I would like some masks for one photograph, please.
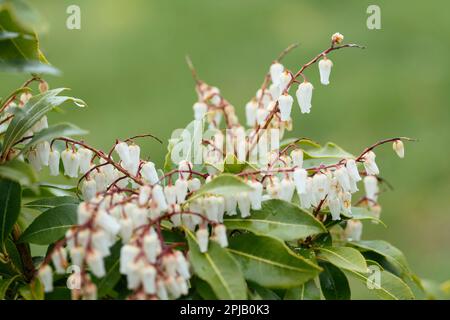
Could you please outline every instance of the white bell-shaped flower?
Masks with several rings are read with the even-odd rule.
[[[237,206],[237,200],[236,196],[232,195],[229,195],[225,197],[225,209],[226,213],[228,216],[232,216],[237,215],[237,210],[236,212]]]
[[[50,175],[54,176],[58,176],[59,174],[59,173],[60,153],[56,150],[54,149],[55,150],[51,150],[49,154],[49,165]]]
[[[82,191],[83,199],[86,201],[88,201],[94,198],[96,194],[97,190],[96,181],[93,179],[87,179],[83,181],[82,187]]]
[[[310,113],[312,97],[313,89],[314,89],[313,85],[309,82],[304,81],[300,84],[296,92],[296,96],[302,113]]]
[[[159,180],[159,178],[154,163],[149,161],[144,164],[141,169],[141,174],[145,181],[151,184],[156,184]]]
[[[375,161],[376,156],[374,152],[372,151],[368,151],[364,156],[364,165],[367,175],[378,175],[379,173],[379,169]]]
[[[186,198],[188,191],[188,184],[187,180],[179,178],[175,183],[176,193],[177,203],[180,204],[184,202]]]
[[[202,102],[196,102],[193,106],[195,120],[202,120],[208,110],[208,107],[206,103]]]
[[[375,201],[377,200],[377,196],[379,191],[378,186],[378,181],[376,177],[374,176],[366,176],[364,179],[364,185],[366,193],[366,197],[371,200]]]
[[[331,71],[331,69],[333,65],[332,61],[330,60],[326,57],[323,58],[323,59],[319,61],[318,65],[320,76],[320,80],[323,85],[328,85],[329,83],[329,79]]]
[[[395,140],[393,143],[393,149],[400,158],[404,158],[405,153],[404,146],[403,142],[400,140]]]
[[[279,79],[279,83],[278,85],[280,89],[280,90],[281,95],[286,90],[292,79],[292,77],[291,73],[287,70],[285,70],[281,75]]]
[[[222,248],[223,247],[227,247],[228,245],[228,241],[226,233],[226,229],[224,225],[223,224],[219,224],[214,227],[214,235],[216,240]]]
[[[139,191],[139,195],[138,202],[140,206],[144,206],[147,205],[151,197],[152,190],[150,186],[146,185],[144,185],[140,187]]]
[[[250,216],[250,207],[251,205],[250,198],[247,192],[243,192],[236,195],[238,206],[242,218],[246,218],[246,217]]]
[[[176,187],[173,185],[166,185],[168,186],[164,187],[164,194],[168,205],[172,205],[176,204],[177,197],[176,192]]]
[[[328,207],[329,207],[332,218],[333,221],[338,220],[340,220],[341,204],[339,198],[335,197],[328,200]]]
[[[120,268],[119,270],[121,274],[126,274],[130,272],[130,268],[131,264],[135,259],[140,252],[139,248],[133,245],[125,244],[127,245],[122,246],[120,253]]]
[[[286,93],[281,95],[278,99],[280,114],[281,121],[288,121],[290,118],[292,107],[292,106],[294,99],[288,94]]]
[[[250,197],[251,208],[254,210],[260,210],[261,208],[262,197],[263,191],[263,185],[258,181],[249,181],[248,184],[253,190],[252,191],[248,193],[249,199]]]
[[[313,191],[312,187],[313,183],[313,178],[309,177],[306,180],[306,190],[304,193],[300,193],[298,194],[299,196],[300,204],[303,209],[309,209],[311,206],[313,202]]]
[[[201,228],[196,232],[196,236],[200,252],[204,253],[207,252],[208,247],[209,235],[208,230],[205,228]]]
[[[52,292],[53,290],[53,278],[52,269],[47,263],[46,265],[40,268],[38,272],[38,276],[44,287],[44,291],[47,292]]]
[[[142,274],[142,280],[144,292],[151,295],[156,293],[156,277],[157,273],[155,267],[151,265],[146,265],[141,272]]]
[[[48,141],[44,141],[42,142],[41,142],[36,145],[36,148],[40,161],[42,165],[47,166],[49,165],[50,147],[50,145]]]
[[[352,205],[351,204],[351,194],[348,192],[343,192],[340,197],[340,200],[342,205],[342,209],[345,214],[350,215],[352,214],[351,209]]]
[[[120,142],[115,146],[115,150],[119,156],[123,164],[128,165],[126,164],[130,163],[130,152],[128,144],[125,142]]]
[[[65,175],[74,178],[78,177],[79,161],[79,157],[77,153],[72,150],[68,149],[65,149],[61,154],[61,160],[62,160],[65,172]]]
[[[51,256],[52,261],[55,268],[56,273],[60,274],[64,274],[66,272],[67,258],[67,253],[65,249],[63,248],[59,248],[54,251]]]
[[[356,182],[360,181],[361,179],[356,163],[357,162],[353,159],[347,159],[346,163],[346,167],[349,175],[352,180]]]
[[[347,170],[345,167],[341,167],[337,169],[336,169],[334,173],[334,175],[337,179],[338,182],[345,192],[346,191],[350,191],[351,187],[350,182],[350,178]]]
[[[197,178],[193,178],[189,180],[188,181],[188,189],[190,192],[194,192],[200,189],[201,185],[201,183],[199,179]]]
[[[298,168],[302,168],[303,166],[303,162],[304,154],[302,150],[300,149],[296,149],[291,152],[290,156],[292,160],[293,165]]]
[[[77,152],[80,160],[80,173],[83,174],[84,174],[90,170],[91,166],[91,161],[93,154],[93,152],[86,148],[82,147],[80,148],[79,148]]]
[[[272,99],[273,100],[277,100],[281,94],[281,92],[280,87],[276,84],[272,83],[269,87],[269,92]]]
[[[265,109],[261,108],[258,108],[257,111],[257,124],[261,126],[262,125],[264,124],[266,119],[269,114],[269,111]]]
[[[120,225],[115,218],[110,215],[105,211],[103,210],[99,210],[96,217],[96,222],[98,226],[99,226],[108,232],[113,235],[116,235],[120,230]]]
[[[344,231],[344,235],[348,242],[349,241],[360,241],[361,239],[363,226],[361,221],[359,220],[352,219],[347,221],[347,223],[346,227]]]
[[[249,102],[248,102],[245,107],[246,115],[246,122],[247,126],[252,127],[256,125],[257,121],[256,121],[258,106],[257,101],[253,100]]]
[[[156,185],[153,187],[152,194],[153,200],[157,203],[158,207],[161,211],[163,211],[167,210],[168,206],[166,201],[162,187],[160,185]]]
[[[286,177],[281,181],[280,186],[280,199],[289,202],[291,202],[295,189],[295,183],[289,178]]]
[[[129,149],[130,161],[127,163],[124,162],[124,166],[131,175],[136,176],[139,167],[140,159],[140,148],[138,145],[134,144],[129,146]]]
[[[301,168],[296,168],[293,173],[293,177],[295,186],[298,194],[305,194],[307,190],[306,187],[308,175],[306,170]]]
[[[33,168],[34,170],[39,171],[42,169],[42,165],[41,160],[38,153],[37,149],[31,149],[28,153],[27,157],[30,164]]]
[[[144,252],[147,258],[150,263],[155,263],[157,258],[161,251],[161,245],[157,235],[153,233],[154,234],[148,234],[144,237],[143,246]]]
[[[280,81],[280,78],[284,70],[284,66],[280,63],[278,62],[274,62],[270,67],[270,75],[272,83],[278,85]]]
[[[329,180],[326,174],[318,173],[313,176],[313,192],[315,199],[319,201],[325,198],[329,190]]]

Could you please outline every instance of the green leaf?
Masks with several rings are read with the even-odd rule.
[[[348,215],[344,213],[342,213],[343,216],[350,219],[363,220],[370,220],[377,223],[381,223],[386,228],[386,224],[378,218],[373,215],[375,214],[368,209],[364,207],[352,207],[351,210],[351,215]]]
[[[20,212],[21,200],[21,189],[20,185],[16,182],[10,180],[4,179],[0,179],[0,247],[3,248],[4,243],[7,238],[12,231],[13,227],[17,220]]]
[[[21,258],[16,246],[12,240],[9,237],[5,242],[5,250],[4,254],[6,255],[6,263],[4,264],[0,262],[0,275],[7,275],[11,276],[23,273],[23,266]]]
[[[110,293],[110,292],[115,286],[119,282],[121,275],[119,271],[120,267],[120,252],[122,245],[121,240],[118,240],[111,249],[111,254],[104,260],[106,273],[105,276],[100,279],[96,281],[98,293],[97,293],[99,298],[103,297]]]
[[[314,280],[309,280],[304,284],[298,287],[293,288],[289,289],[285,292],[284,299],[285,300],[320,300],[320,290],[317,286]]]
[[[358,272],[366,273],[368,269],[364,256],[357,250],[352,248],[346,247],[321,247],[319,250],[318,260],[319,259],[325,260],[340,268],[348,270],[352,270]]]
[[[200,296],[202,298],[205,300],[217,300],[217,298],[212,289],[207,282],[197,277],[193,277],[190,281],[192,285]]]
[[[36,277],[32,282],[24,285],[19,288],[19,292],[22,297],[26,300],[44,300],[44,288],[39,279],[39,278]]]
[[[242,218],[237,216],[225,217],[224,222],[228,229],[238,229],[251,231],[252,233],[271,236],[286,241],[301,239],[309,236],[326,232],[326,230],[322,223],[316,219],[309,213],[298,206],[282,200],[273,199],[262,202],[262,209],[257,211],[252,210],[251,216],[247,218]]]
[[[0,300],[4,300],[6,296],[7,291],[9,288],[14,282],[16,280],[21,277],[18,275],[17,275],[10,278],[2,279],[0,281]]]
[[[372,251],[377,253],[385,257],[388,261],[397,266],[406,274],[409,275],[411,274],[407,261],[404,255],[400,250],[389,243],[383,240],[364,240],[366,241],[351,242],[350,244],[364,251]]]
[[[66,204],[77,204],[81,203],[79,199],[71,196],[64,196],[58,197],[59,196],[55,197],[45,198],[37,200],[24,204],[25,207],[41,211],[42,212],[52,208],[60,206]]]
[[[347,279],[344,273],[340,269],[329,263],[323,263],[318,263],[324,270],[319,276],[322,293],[327,300],[346,300],[350,299],[351,295],[349,284]]]
[[[16,160],[9,161],[5,163],[0,165],[0,177],[6,178],[17,182],[22,185],[28,186],[32,186],[37,180],[37,176],[33,168],[29,164],[19,160],[15,159]]]
[[[28,73],[45,74],[56,75],[54,76],[60,75],[60,71],[56,68],[50,65],[41,62],[36,60],[26,60],[20,59],[16,60],[0,61],[0,70],[4,72],[11,73]]]
[[[248,282],[249,292],[249,298],[252,300],[280,300],[280,297],[273,291],[267,288],[261,286],[255,283],[250,282],[249,284]]]
[[[247,192],[252,191],[252,188],[241,179],[231,174],[221,174],[202,186],[199,190],[197,190],[194,194],[189,200],[191,200],[207,194],[211,194],[223,196],[234,195],[238,193]]]
[[[187,237],[189,245],[189,260],[197,276],[208,283],[211,287],[218,299],[237,299],[242,300],[247,298],[247,289],[243,274],[238,264],[228,251],[213,241],[209,242],[209,247],[207,253],[201,253],[199,249],[196,237],[191,231],[186,230]]]
[[[14,144],[22,138],[27,131],[49,111],[67,101],[71,101],[80,106],[85,106],[85,103],[81,100],[65,96],[59,96],[59,94],[66,89],[64,88],[58,88],[33,96],[24,106],[21,111],[16,113],[7,130],[4,138],[3,153],[7,152]]]
[[[341,148],[332,142],[328,142],[326,145],[321,148],[304,151],[304,167],[306,168],[315,167],[321,164],[328,165],[333,164],[337,162],[342,159],[349,158],[354,158],[354,156]]]
[[[293,252],[283,242],[271,237],[248,234],[242,234],[231,238],[228,250],[240,263],[246,279],[268,288],[290,288],[298,286],[315,277],[320,272],[320,268],[312,262]]]
[[[386,300],[409,300],[414,299],[414,295],[408,285],[402,280],[396,276],[389,272],[382,270],[373,272],[379,272],[379,286],[375,286],[374,282],[377,276],[373,274],[364,274],[352,271],[346,271],[351,275],[355,276],[359,280],[361,281],[369,288],[368,284],[370,283],[374,286],[368,291],[374,293],[380,298]]]
[[[88,132],[72,124],[68,123],[61,123],[52,126],[48,128],[42,130],[37,133],[35,133],[33,137],[30,141],[21,151],[21,153],[25,152],[33,146],[40,142],[45,141],[50,141],[55,138],[60,137],[79,136],[87,134]]]
[[[77,210],[78,206],[74,204],[65,204],[48,210],[44,212],[36,218],[24,232],[19,240],[22,242],[26,242],[43,245],[47,245],[53,243],[63,237],[66,231],[77,223]]]

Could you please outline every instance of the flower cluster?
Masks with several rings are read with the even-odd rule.
[[[268,162],[257,167],[249,166],[234,175],[249,186],[250,191],[224,195],[198,191],[221,173],[219,163],[228,155],[248,159],[260,142],[262,129],[275,128],[283,132],[292,128],[292,107],[295,99],[288,93],[293,85],[298,85],[295,95],[302,113],[309,113],[311,109],[313,86],[306,78],[303,71],[318,61],[321,84],[328,85],[332,64],[328,57],[329,53],[338,49],[358,46],[350,44],[340,45],[343,40],[342,34],[333,34],[331,46],[293,73],[279,62],[289,50],[285,50],[272,64],[260,89],[245,107],[246,121],[250,133],[241,125],[233,107],[221,94],[219,89],[199,80],[189,60],[196,84],[198,100],[193,106],[195,120],[207,121],[213,133],[211,140],[205,140],[205,163],[196,171],[193,164],[187,160],[179,162],[177,168],[165,173],[157,170],[154,162],[142,160],[140,147],[134,142],[139,136],[116,142],[107,153],[81,142],[67,138],[58,138],[34,149],[28,153],[28,161],[38,169],[43,165],[49,165],[51,174],[58,175],[60,159],[66,176],[80,179],[80,189],[84,201],[78,206],[78,224],[67,231],[64,239],[56,244],[38,270],[46,291],[53,290],[52,265],[56,273],[65,273],[68,264],[79,266],[81,272],[77,275],[80,287],[72,290],[74,298],[96,299],[97,288],[89,274],[101,279],[106,273],[104,259],[111,254],[112,246],[120,239],[122,246],[120,250],[120,273],[126,276],[128,289],[132,291],[131,299],[175,299],[189,292],[191,270],[183,243],[168,243],[163,232],[174,227],[195,234],[200,253],[207,252],[211,240],[223,247],[228,247],[228,237],[223,216],[239,216],[246,219],[254,212],[262,209],[265,200],[278,199],[295,203],[324,221],[329,218],[334,221],[345,219],[343,237],[349,241],[361,239],[362,225],[360,221],[352,218],[353,195],[359,190],[358,183],[363,182],[366,195],[355,204],[366,205],[378,218],[381,210],[378,201],[380,179],[374,148],[391,141],[394,150],[400,157],[404,157],[403,138],[394,138],[381,141],[367,148],[357,157],[345,157],[333,164],[309,166],[307,151],[299,147],[298,141],[289,144],[281,150],[266,150]],[[65,142],[66,148],[60,153],[51,145],[57,140]],[[222,145],[226,142],[234,147],[224,151]],[[245,134],[245,147],[239,144]],[[226,130],[220,129],[223,118]],[[37,130],[45,126],[42,122]]]

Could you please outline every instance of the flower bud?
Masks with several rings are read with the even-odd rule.
[[[334,33],[331,38],[332,42],[336,44],[340,44],[343,41],[344,37],[341,33]]]
[[[309,82],[304,81],[306,82],[301,83],[298,88],[296,92],[296,96],[302,113],[310,113],[311,106],[312,94],[314,88],[312,84]]]
[[[400,140],[395,140],[393,143],[393,149],[400,158],[404,158],[405,151],[404,150],[404,145],[402,141]]]

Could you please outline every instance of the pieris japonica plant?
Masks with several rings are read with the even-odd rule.
[[[108,150],[101,150],[82,139],[87,133],[72,124],[49,124],[47,113],[68,101],[83,107],[84,101],[60,95],[64,89],[51,89],[42,76],[36,75],[2,101],[0,109],[1,154],[0,159],[0,289],[1,298],[22,299],[296,299],[349,299],[351,295],[348,277],[361,281],[368,290],[383,299],[414,299],[410,285],[415,284],[421,289],[421,282],[411,271],[402,253],[386,241],[365,239],[362,228],[365,223],[382,224],[379,197],[386,188],[377,163],[376,150],[389,143],[400,158],[405,157],[404,144],[409,138],[397,137],[381,140],[352,155],[333,143],[321,145],[308,138],[284,138],[299,119],[312,111],[314,86],[329,85],[333,63],[330,56],[337,50],[362,47],[343,43],[343,34],[332,35],[329,47],[304,64],[299,63],[292,70],[282,64],[282,58],[296,46],[287,47],[269,67],[261,87],[243,108],[244,122],[238,118],[235,107],[223,97],[221,91],[200,79],[189,59],[198,98],[193,105],[194,122],[170,139],[165,164],[161,167],[141,155],[139,140],[145,137],[160,140],[149,133],[123,139],[111,138],[112,144]],[[66,176],[72,184],[65,186],[43,182],[38,176],[43,169],[51,176]],[[306,71],[320,73],[320,83],[310,83]],[[199,127],[208,129],[196,143],[195,133]],[[30,90],[35,82],[38,90]]]

